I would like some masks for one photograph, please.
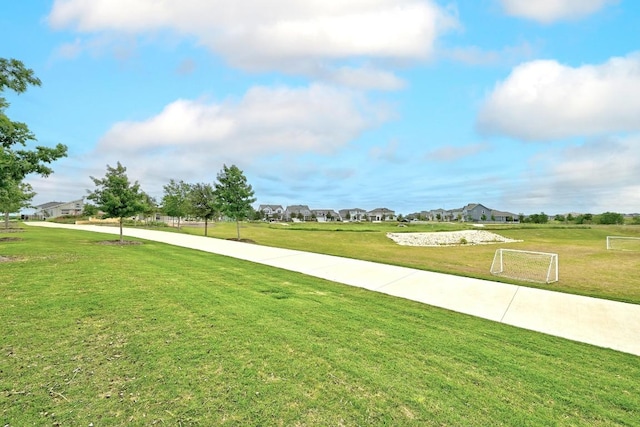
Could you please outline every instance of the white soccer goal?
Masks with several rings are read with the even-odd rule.
[[[607,236],[606,240],[606,244],[607,250],[621,250],[636,251],[640,251],[640,237],[614,236]]]
[[[496,249],[490,272],[495,275],[526,281],[541,283],[550,283],[558,281],[559,276],[558,265],[558,254],[550,253],[509,249]]]

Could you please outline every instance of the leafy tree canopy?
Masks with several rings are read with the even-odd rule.
[[[191,213],[197,217],[205,220],[205,236],[208,236],[208,221],[212,219],[217,215],[218,211],[214,189],[212,185],[204,183],[196,183],[191,186],[189,193],[189,201]]]
[[[235,165],[228,167],[224,165],[222,170],[217,174],[217,182],[215,185],[215,193],[218,206],[221,212],[228,217],[236,220],[238,241],[240,237],[239,221],[243,220],[249,217],[253,209],[251,204],[256,201],[252,187],[247,182],[247,180],[242,171]]]
[[[602,213],[599,217],[599,221],[597,221],[601,224],[624,224],[624,217],[622,214],[613,212],[604,212],[606,213]]]
[[[23,208],[29,207],[31,201],[35,195],[32,188],[29,184],[13,181],[5,181],[0,188],[0,212],[5,213],[5,228],[8,228],[9,224],[8,219],[10,213],[18,211]]]
[[[183,181],[178,181],[171,179],[168,185],[163,186],[164,194],[162,201],[164,211],[167,215],[178,218],[178,228],[180,228],[180,218],[185,217],[189,213],[190,207],[189,201],[188,199],[191,186]]]
[[[138,182],[130,183],[128,176],[126,174],[126,168],[118,162],[115,168],[107,165],[107,173],[103,179],[92,177],[91,178],[97,188],[93,192],[89,192],[88,199],[94,201],[98,209],[104,212],[106,217],[119,218],[120,230],[120,240],[123,241],[123,235],[122,231],[123,219],[144,212],[146,205],[145,195],[140,189]]]
[[[26,124],[10,120],[4,110],[10,105],[1,94],[8,89],[20,94],[26,91],[29,86],[38,86],[42,83],[34,74],[33,70],[26,68],[22,62],[14,59],[0,58],[0,187],[7,187],[16,183],[20,183],[28,174],[35,173],[46,177],[54,171],[47,165],[54,161],[67,155],[67,147],[59,143],[53,148],[39,146],[32,150],[25,149],[28,141],[36,141],[35,135],[31,132]]]

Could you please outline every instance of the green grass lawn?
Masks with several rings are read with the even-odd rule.
[[[10,260],[0,263],[0,325],[0,422],[12,426],[214,425],[247,426],[415,425],[420,426],[521,426],[556,425],[589,426],[637,425],[640,414],[640,362],[638,357],[552,337],[392,297],[242,261],[151,242],[123,247],[98,245],[101,240],[114,238],[93,233],[32,227],[6,236],[20,240],[0,241],[0,255]]]
[[[484,229],[522,242],[515,243],[449,247],[411,247],[398,245],[386,236],[387,232],[420,232],[449,231],[474,227],[466,225],[439,223],[411,224],[407,227],[399,228],[396,223],[305,223],[285,225],[261,223],[243,223],[241,229],[242,237],[250,239],[259,244],[323,253],[440,272],[500,281],[534,287],[640,304],[640,251],[606,251],[606,235],[622,235],[640,237],[640,226],[566,226],[554,224],[536,226],[526,224],[506,226],[488,224]],[[515,249],[559,253],[560,282],[549,284],[536,284],[492,276],[489,271],[495,251],[498,247]],[[209,228],[209,236],[221,238],[235,237],[235,223],[217,223]],[[203,228],[182,227],[183,232],[203,235]]]

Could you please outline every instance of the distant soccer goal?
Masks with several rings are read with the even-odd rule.
[[[520,280],[541,283],[550,283],[558,281],[559,277],[558,264],[558,254],[550,253],[509,249],[497,249],[495,253],[491,267],[491,273],[498,276],[507,277]]]
[[[607,250],[617,250],[636,251],[640,251],[640,237],[614,236],[607,236],[606,240],[606,244]]]

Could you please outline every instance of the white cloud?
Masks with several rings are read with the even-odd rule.
[[[299,88],[282,87],[276,88],[254,87],[240,99],[231,99],[215,103],[198,100],[177,100],[168,105],[158,114],[143,121],[121,122],[114,125],[101,139],[94,156],[103,159],[119,159],[144,170],[139,175],[167,180],[167,176],[180,176],[186,180],[211,172],[211,164],[220,165],[225,162],[247,165],[269,156],[299,156],[309,153],[330,154],[342,148],[366,130],[383,122],[389,116],[385,106],[371,104],[360,94],[318,84]]]
[[[499,0],[503,8],[507,14],[544,23],[549,23],[561,20],[571,20],[580,18],[587,15],[592,14],[611,4],[617,3],[618,0]]]
[[[586,65],[575,68],[563,65],[551,60],[541,60],[525,63],[515,68],[505,81],[498,83],[481,108],[477,121],[480,130],[489,133],[505,135],[526,140],[546,140],[640,130],[640,52],[625,57],[613,58],[601,65]]]
[[[640,212],[640,134],[635,134],[620,138],[611,138],[592,140],[578,146],[574,146],[560,150],[550,150],[545,157],[540,156],[530,164],[530,169],[526,176],[512,179],[520,184],[504,195],[509,204],[529,207],[529,211],[536,211],[535,205],[541,207],[538,211],[552,207],[555,211],[546,213],[560,213],[575,210],[583,212],[600,213],[606,211],[614,211],[627,213]]]
[[[152,34],[167,31],[181,37],[195,38],[198,43],[221,55],[233,65],[252,70],[280,70],[292,73],[308,72],[308,64],[314,61],[338,67],[340,61],[369,58],[375,60],[421,60],[432,54],[435,41],[440,34],[458,25],[453,13],[439,7],[431,0],[346,0],[338,2],[314,1],[294,2],[283,0],[261,2],[250,0],[186,0],[179,2],[148,0],[129,1],[125,0],[56,0],[48,18],[49,24],[56,29],[69,28],[86,33]],[[388,76],[377,76],[384,79],[383,86],[397,86],[398,82]],[[371,70],[364,70],[368,74],[371,78]]]

